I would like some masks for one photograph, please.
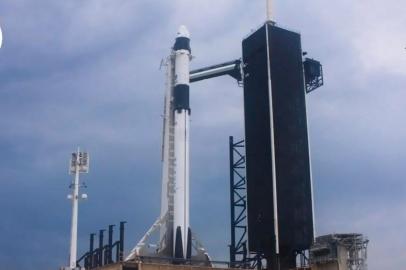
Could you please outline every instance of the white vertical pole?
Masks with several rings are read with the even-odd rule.
[[[80,167],[79,160],[79,147],[78,149],[76,157],[75,175],[72,192],[72,211],[71,230],[70,253],[70,263],[69,265],[71,269],[76,269],[77,251],[77,241],[78,219],[78,211],[79,189],[79,165]]]
[[[279,254],[279,237],[278,206],[277,196],[276,175],[275,152],[275,148],[276,147],[272,147],[272,176],[273,194],[274,216],[274,220],[275,242],[275,250],[276,254]],[[269,61],[267,61],[268,65],[267,64],[268,79],[269,77],[268,83],[268,87],[270,92],[269,96],[270,112],[270,116],[271,122],[270,120],[271,130],[271,143],[273,146],[275,145],[274,124],[274,115],[273,106],[272,93],[271,70]],[[267,53],[267,59],[270,59],[270,52],[269,39],[270,35],[268,26],[266,26],[266,31]]]
[[[3,37],[1,27],[0,28],[0,49],[2,46]]]
[[[266,7],[267,17],[267,21],[271,21],[272,19],[272,0],[266,0]]]

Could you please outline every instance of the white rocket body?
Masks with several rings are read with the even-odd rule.
[[[161,213],[159,218],[132,251],[126,260],[130,260],[138,256],[147,256],[170,257],[174,258],[174,262],[180,262],[191,259],[192,254],[192,236],[189,221],[189,141],[190,115],[189,96],[191,51],[190,46],[190,36],[186,26],[181,26],[178,31],[177,37],[171,53],[166,62],[166,84],[164,110],[164,117],[162,155],[162,163],[163,167],[162,178]],[[160,233],[158,245],[149,245],[148,240],[159,227]],[[208,256],[203,247],[198,242],[197,258],[201,260],[208,260]]]
[[[163,254],[168,256],[172,256],[176,259],[190,259],[191,253],[191,235],[189,221],[189,139],[190,117],[189,96],[191,48],[190,47],[190,36],[186,27],[180,26],[175,43],[171,54],[167,62],[167,84],[165,96],[163,148],[163,163],[162,186],[160,237],[160,249]]]
[[[191,57],[189,34],[185,26],[179,29],[177,40],[174,47],[175,59],[175,81],[173,101],[174,103],[174,133],[175,143],[174,147],[175,153],[175,179],[174,202],[174,214],[173,235],[174,243],[173,247],[175,259],[183,256],[183,258],[190,257],[190,251],[188,252],[189,241],[191,241],[189,226],[189,129],[190,125],[189,88],[190,79],[189,78],[190,69],[189,65]],[[178,245],[182,243],[181,247]]]

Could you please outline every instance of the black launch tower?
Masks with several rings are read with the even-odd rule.
[[[312,184],[311,176],[307,124],[304,74],[300,34],[277,27],[272,22],[268,22],[243,41],[244,95],[246,160],[248,231],[249,251],[262,254],[267,260],[267,264],[274,269],[290,269],[296,267],[296,254],[311,247],[314,238],[313,229]]]
[[[191,71],[191,83],[220,76],[229,75],[238,81],[244,89],[245,140],[234,145],[230,137],[231,240],[230,251],[230,259],[232,267],[246,267],[252,254],[256,254],[256,258],[265,258],[269,270],[288,270],[296,267],[297,255],[309,250],[314,240],[314,229],[312,187],[306,107],[306,94],[323,85],[323,75],[321,63],[312,59],[303,59],[300,34],[277,26],[274,22],[268,21],[242,41],[242,59]],[[245,142],[245,158],[240,155],[237,164],[232,161],[233,147],[241,148]],[[242,174],[236,173],[240,179],[237,183],[232,178],[236,168],[240,169],[245,168],[245,178]],[[233,195],[239,194],[244,185],[246,189],[246,201],[244,195]],[[237,236],[236,229],[242,229],[242,233]],[[237,255],[242,257],[242,261],[235,259]],[[246,213],[247,224],[243,225]],[[245,238],[248,229],[248,244]]]

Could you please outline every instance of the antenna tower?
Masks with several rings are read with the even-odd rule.
[[[79,195],[79,191],[80,187],[85,187],[85,185],[81,185],[79,177],[80,173],[88,173],[89,169],[89,156],[87,152],[80,152],[80,149],[78,148],[76,153],[72,153],[69,170],[69,174],[74,176],[73,181],[70,186],[72,193],[68,195],[68,199],[72,199],[72,208],[71,229],[70,250],[69,261],[69,265],[68,269],[77,269],[77,241],[78,219],[78,203],[80,199],[87,199],[87,194],[83,194]]]

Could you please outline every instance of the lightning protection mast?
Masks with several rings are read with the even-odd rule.
[[[267,21],[272,21],[272,0],[266,0],[266,9],[267,15],[266,13],[267,17]]]
[[[78,148],[77,152],[72,154],[70,162],[69,174],[74,176],[73,181],[70,186],[72,193],[68,195],[68,199],[72,200],[72,208],[71,229],[70,250],[69,261],[69,265],[68,269],[77,269],[76,265],[77,257],[77,241],[78,219],[78,204],[80,199],[87,199],[87,194],[83,194],[79,195],[79,191],[80,187],[84,187],[86,185],[81,184],[79,177],[80,173],[88,173],[89,169],[89,156],[87,152],[80,152],[80,149]]]

